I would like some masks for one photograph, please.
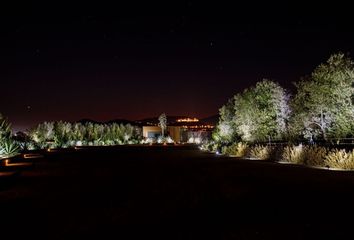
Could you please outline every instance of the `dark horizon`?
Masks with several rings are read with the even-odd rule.
[[[43,121],[59,120],[76,121],[85,118],[101,121],[116,119],[136,120],[156,116],[164,112],[168,115],[183,115],[202,118],[217,114],[219,109],[230,97],[264,78],[275,80],[284,87],[293,90],[292,82],[309,73],[333,53],[341,52],[354,54],[353,47],[354,34],[348,6],[325,6],[321,9],[307,5],[294,5],[284,6],[280,9],[269,3],[261,5],[240,5],[236,7],[222,3],[210,5],[193,1],[174,3],[123,4],[117,7],[89,5],[66,5],[60,2],[52,2],[48,5],[27,3],[20,8],[13,6],[4,7],[0,17],[2,30],[0,37],[0,60],[2,68],[0,75],[2,86],[0,112],[7,117],[16,129],[24,129]]]

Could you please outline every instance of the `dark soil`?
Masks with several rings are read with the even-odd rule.
[[[0,231],[2,235],[11,234],[11,238],[3,239],[40,239],[169,239],[320,239],[325,238],[338,239],[351,233],[351,227],[354,215],[354,172],[341,172],[312,169],[299,166],[284,165],[268,162],[240,160],[218,156],[200,151],[194,146],[144,146],[122,146],[118,147],[95,148],[72,151],[48,153],[44,158],[36,161],[34,168],[24,171],[19,175],[8,179],[0,180]]]

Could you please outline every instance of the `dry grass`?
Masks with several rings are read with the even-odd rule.
[[[230,146],[226,147],[223,149],[223,153],[231,156],[240,157],[244,157],[246,154],[248,147],[248,145],[247,144],[242,142],[237,142],[239,143],[235,143]]]
[[[324,165],[325,167],[325,162],[324,162],[329,151],[327,148],[316,146],[312,146],[310,147],[306,147],[304,156],[305,158],[304,162],[306,165],[323,167]]]
[[[255,145],[255,146],[251,148],[249,152],[249,156],[252,158],[254,158],[262,160],[266,160],[270,159],[271,154],[274,149],[273,147],[266,145],[268,146],[260,145]]]
[[[348,169],[354,169],[354,152],[352,151],[347,152],[347,151],[343,149],[339,150],[340,149],[336,149],[329,152],[329,153],[325,159],[325,165],[332,168],[337,168],[350,170]]]
[[[282,161],[291,162],[291,163],[308,165],[309,166],[317,166],[322,167],[326,166],[331,168],[346,169],[354,169],[354,151],[347,151],[344,149],[338,149],[330,150],[324,147],[316,146],[307,146],[299,145],[297,146],[289,146],[285,147],[282,156]]]
[[[288,162],[298,164],[302,164],[304,163],[305,149],[306,147],[301,144],[297,146],[287,146],[284,148],[281,160],[285,162]]]

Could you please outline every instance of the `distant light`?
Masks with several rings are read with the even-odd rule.
[[[180,119],[177,119],[177,122],[199,122],[199,119],[195,118],[184,118]]]

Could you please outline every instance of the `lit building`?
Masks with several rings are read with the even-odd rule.
[[[204,123],[200,121],[196,118],[179,118],[174,121],[168,123],[166,131],[166,136],[170,136],[176,143],[191,142],[198,142],[205,138],[209,137],[211,133],[214,128],[214,125]],[[157,123],[152,126],[150,125],[148,126],[146,125],[142,127],[143,131],[143,138],[156,139],[162,134],[161,128],[157,126]]]

